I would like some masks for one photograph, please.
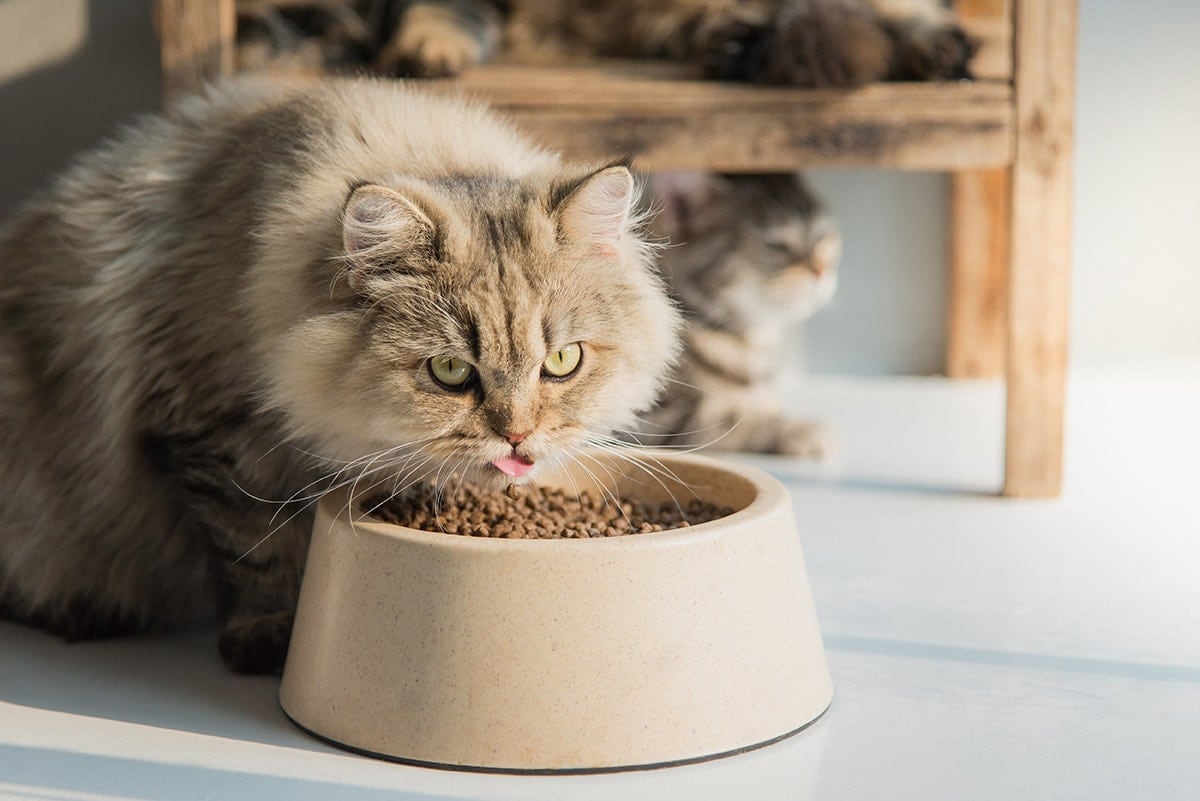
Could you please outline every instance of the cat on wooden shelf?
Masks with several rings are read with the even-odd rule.
[[[941,80],[965,78],[973,45],[942,0],[660,0],[607,0],[585,3],[556,0],[416,0],[400,7],[395,33],[379,54],[379,68],[421,75],[451,75],[490,58],[497,50],[511,60],[551,62],[599,56],[664,58],[698,65],[709,78],[816,87],[849,87],[882,80]]]
[[[944,0],[592,0],[586,3],[552,0],[238,0],[240,68],[249,69],[280,59],[309,68],[353,68],[366,65],[386,74],[445,78],[497,57],[512,61],[551,63],[601,57],[658,57],[695,65],[709,78],[811,87],[849,87],[882,80],[951,80],[969,77],[968,63],[975,47]]]

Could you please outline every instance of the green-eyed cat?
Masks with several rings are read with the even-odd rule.
[[[712,77],[813,86],[848,86],[881,79],[933,80],[965,77],[973,46],[945,2],[932,0],[594,0],[586,3],[474,0],[416,0],[388,3],[366,0],[323,0],[302,17],[291,4],[271,11],[276,28],[295,31],[264,51],[260,35],[257,64],[268,51],[296,56],[296,42],[321,42],[340,56],[325,61],[371,61],[384,72],[428,76],[452,75],[490,58],[521,62],[560,62],[606,55],[663,57],[698,64]],[[665,207],[654,231],[672,244],[663,261],[673,290],[688,310],[685,355],[660,404],[636,434],[641,441],[699,445],[817,457],[828,452],[833,439],[821,425],[794,418],[775,390],[775,378],[788,361],[786,336],[794,325],[828,302],[834,289],[841,241],[836,227],[799,175],[775,174],[736,177],[700,173],[656,178],[649,203]],[[267,31],[251,7],[263,14],[263,3],[242,2],[245,22],[261,34]],[[357,43],[353,53],[342,46],[351,39]]]
[[[216,613],[224,623],[218,644],[228,665],[241,671],[276,671],[282,664],[311,524],[310,502],[331,485],[351,483],[361,490],[397,489],[420,478],[444,480],[451,474],[483,483],[532,480],[597,436],[632,425],[636,413],[651,406],[676,355],[679,314],[665,291],[640,229],[633,181],[626,166],[590,167],[565,164],[477,106],[426,96],[393,81],[354,81],[283,84],[241,80],[143,120],[77,162],[0,229],[0,602],[4,614],[73,639],[161,629]]]

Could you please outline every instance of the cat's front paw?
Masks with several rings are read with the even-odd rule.
[[[769,31],[761,22],[732,18],[721,19],[703,27],[697,32],[695,46],[698,59],[708,77],[719,80],[760,81],[764,70],[764,53],[769,41]]]
[[[275,613],[255,616],[236,616],[226,623],[218,638],[218,649],[227,667],[234,672],[249,674],[278,674],[282,672],[288,649],[293,621],[292,613]]]
[[[836,436],[832,430],[823,424],[807,421],[786,420],[782,422],[774,443],[773,453],[814,460],[827,460],[839,450]]]
[[[977,49],[977,43],[961,28],[953,24],[920,28],[900,37],[896,46],[895,79],[917,81],[958,80],[970,78],[969,62]]]
[[[454,77],[485,59],[484,45],[469,32],[439,18],[416,18],[406,22],[379,55],[377,66],[383,74],[427,78]]]

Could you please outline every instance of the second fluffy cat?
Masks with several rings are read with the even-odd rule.
[[[836,289],[842,238],[801,175],[725,175],[702,173],[654,175],[648,184],[654,203],[663,209],[652,222],[654,232],[675,244],[665,249],[661,268],[686,314],[683,357],[660,404],[643,417],[635,439],[646,444],[690,445],[817,458],[828,456],[835,444],[831,432],[819,423],[798,418],[788,411],[777,386],[791,359],[787,341],[795,326],[829,303]]]

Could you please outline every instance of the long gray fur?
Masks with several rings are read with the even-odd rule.
[[[162,629],[217,615],[225,624],[219,645],[227,662],[237,670],[274,671],[281,666],[311,524],[310,501],[332,483],[357,477],[365,484],[479,473],[509,450],[502,427],[527,418],[537,431],[523,443],[521,457],[552,462],[650,406],[677,352],[678,313],[667,298],[622,187],[630,181],[624,167],[565,166],[477,106],[422,95],[392,82],[273,83],[244,80],[186,100],[163,116],[149,116],[79,161],[0,230],[0,612],[73,639]],[[427,246],[417,246],[409,220],[360,220],[347,206],[364,183],[429,224]],[[434,385],[422,365],[440,352],[475,360],[480,382],[473,393],[446,393]],[[537,369],[549,350],[575,340],[591,343],[578,377],[560,385],[539,381]],[[382,241],[360,255],[346,252],[363,227]]]

